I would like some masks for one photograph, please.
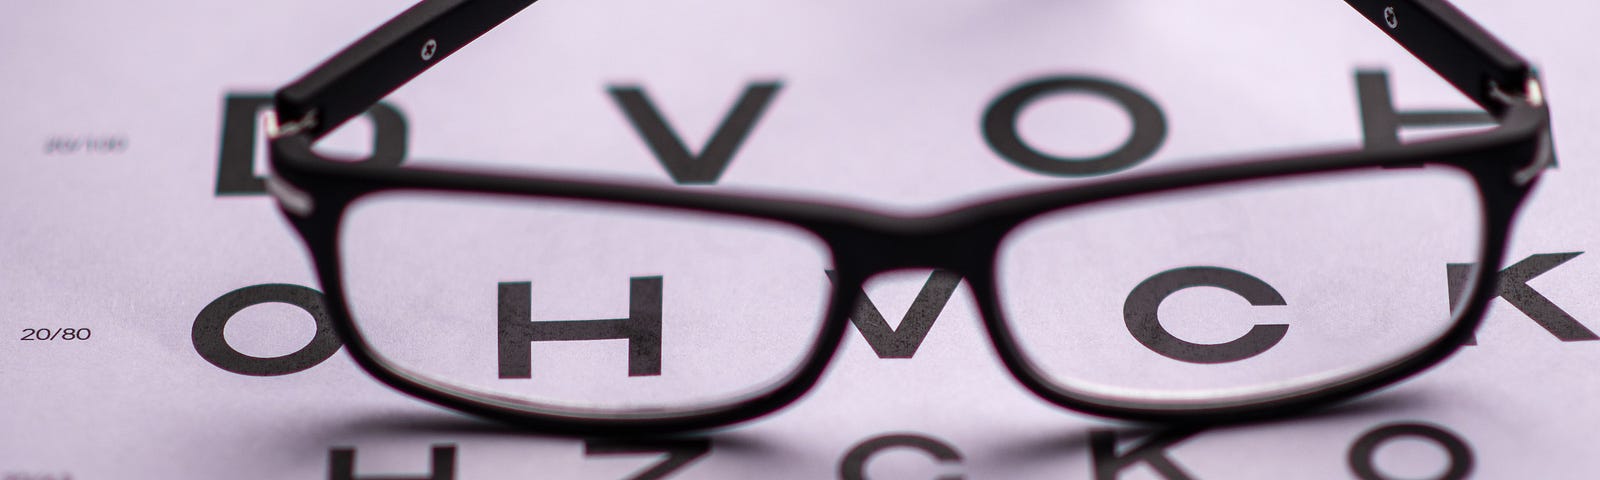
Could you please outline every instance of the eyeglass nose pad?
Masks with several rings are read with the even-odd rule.
[[[940,318],[961,309],[948,307],[963,279],[961,274],[949,270],[924,268],[892,270],[871,275],[866,278],[860,291],[856,292],[857,302],[848,309],[850,322],[879,358],[911,359],[923,344]],[[958,300],[957,304],[968,301],[966,310],[976,319],[978,310],[969,300]],[[827,274],[834,283],[841,281],[839,273],[829,270]],[[895,312],[903,312],[895,321]]]

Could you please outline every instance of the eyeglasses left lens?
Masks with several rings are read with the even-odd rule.
[[[797,370],[817,340],[828,304],[830,256],[824,243],[808,232],[786,224],[726,215],[588,201],[461,193],[385,192],[358,199],[341,225],[339,249],[346,303],[362,337],[389,364],[461,395],[486,396],[536,409],[582,415],[659,415],[731,403],[770,390]]]
[[[1022,224],[1003,241],[997,266],[1001,305],[1018,347],[1038,374],[1060,390],[1098,401],[1171,409],[1260,402],[1317,389],[1391,368],[1437,341],[1457,323],[1468,276],[1449,273],[1483,257],[1485,214],[1475,181],[1468,172],[1445,166],[1401,169],[1365,169],[1238,182],[1117,198],[1043,214]]]

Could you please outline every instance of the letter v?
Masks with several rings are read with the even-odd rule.
[[[961,276],[949,271],[935,270],[928,279],[899,324],[898,329],[892,328],[864,291],[850,318],[870,346],[880,358],[912,358],[961,280]],[[831,281],[837,281],[835,272],[830,270],[825,272]]]
[[[698,155],[692,153],[654,105],[640,85],[611,86],[608,91],[676,184],[712,184],[717,182],[741,144],[748,136],[781,85],[774,83],[749,83],[739,99]]]

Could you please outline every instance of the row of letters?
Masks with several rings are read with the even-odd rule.
[[[261,284],[231,291],[204,307],[194,321],[191,333],[193,345],[203,359],[222,369],[243,375],[274,376],[298,372],[319,364],[336,353],[342,347],[320,292],[303,286],[283,284]],[[531,285],[528,281],[498,283],[498,366],[500,378],[529,378],[531,343],[550,341],[626,340],[628,344],[628,371],[630,376],[660,375],[662,362],[662,277],[631,277],[627,317],[614,319],[533,321],[530,317]],[[1253,305],[1285,305],[1284,299],[1269,283],[1243,272],[1217,267],[1188,267],[1164,271],[1146,280],[1131,292],[1124,306],[1126,327],[1136,340],[1154,352],[1181,361],[1206,364],[1234,362],[1265,353],[1286,336],[1291,326],[1286,324],[1257,324],[1237,339],[1217,344],[1191,343],[1171,334],[1159,321],[1156,313],[1163,300],[1182,289],[1204,286],[1221,288],[1239,295]],[[961,280],[957,274],[934,270],[897,326],[892,328],[866,292],[849,316],[853,325],[880,358],[912,358]],[[229,345],[222,331],[235,314],[251,306],[277,302],[296,306],[310,314],[317,331],[305,346],[284,356],[263,358],[244,354]],[[1531,280],[1577,256],[1582,252],[1534,254],[1501,271],[1495,293],[1563,342],[1600,339],[1595,333],[1527,284]],[[1452,305],[1456,303],[1472,268],[1471,264],[1451,264],[1446,266]]]
[[[1171,449],[1201,434],[1201,430],[1187,429],[1161,431],[1130,441],[1118,437],[1127,436],[1112,430],[1094,429],[1087,432],[1090,462],[1090,476],[1069,475],[1065,478],[1092,478],[1096,480],[1115,480],[1139,467],[1147,467],[1165,480],[1190,480],[1202,477],[1173,457]],[[1439,425],[1417,422],[1396,422],[1379,425],[1366,431],[1352,441],[1344,455],[1349,472],[1361,480],[1387,480],[1400,478],[1385,472],[1377,459],[1379,450],[1391,442],[1403,439],[1425,442],[1443,451],[1445,462],[1437,479],[1456,480],[1468,478],[1474,468],[1474,455],[1468,443],[1458,435]],[[887,452],[898,450],[914,451],[924,455],[942,471],[936,480],[958,480],[966,478],[963,471],[964,454],[949,442],[924,434],[902,432],[875,436],[857,443],[844,452],[837,464],[837,478],[841,480],[865,480],[869,478],[869,462]],[[660,460],[624,478],[628,480],[659,480],[679,477],[692,478],[695,463],[715,451],[713,439],[694,438],[675,440],[589,440],[584,443],[585,457],[658,454]],[[431,446],[428,473],[418,475],[369,477],[359,474],[355,467],[356,448],[336,447],[328,451],[329,480],[456,480],[458,446],[454,444],[436,444]],[[1228,477],[1228,471],[1202,476],[1219,478]]]

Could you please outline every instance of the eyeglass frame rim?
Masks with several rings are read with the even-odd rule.
[[[1012,376],[1040,398],[1067,409],[1098,416],[1171,425],[1204,425],[1274,419],[1328,405],[1396,383],[1444,360],[1472,337],[1487,307],[1515,213],[1545,167],[1552,162],[1548,110],[1536,78],[1529,69],[1521,90],[1505,91],[1494,81],[1482,97],[1467,93],[1501,122],[1492,130],[1376,151],[1354,150],[1268,157],[1229,165],[1130,175],[1091,185],[1048,188],[994,199],[929,216],[902,216],[809,200],[690,191],[665,187],[574,180],[531,174],[409,167],[400,169],[343,162],[315,152],[310,146],[327,131],[302,123],[307,117],[280,124],[284,90],[269,117],[270,190],[310,251],[335,329],[361,367],[383,383],[414,396],[454,409],[549,433],[593,436],[670,434],[710,430],[757,418],[791,404],[815,386],[848,331],[849,309],[858,302],[863,282],[872,275],[897,268],[943,268],[961,273],[974,293],[992,346]],[[1146,404],[1091,399],[1054,385],[1032,366],[1007,327],[995,286],[995,259],[1000,241],[1014,228],[1032,217],[1090,202],[1222,183],[1380,167],[1407,167],[1421,164],[1462,169],[1472,177],[1483,202],[1483,251],[1472,276],[1467,303],[1446,333],[1408,357],[1331,385],[1295,391],[1269,400],[1206,407],[1156,408]],[[484,396],[451,391],[387,363],[364,339],[344,298],[338,246],[339,223],[348,207],[360,197],[385,190],[424,190],[505,194],[595,200],[745,216],[790,224],[808,230],[828,244],[838,274],[820,333],[806,358],[790,376],[757,395],[708,408],[658,416],[612,414],[591,416],[510,406]],[[913,238],[936,245],[910,256],[902,248],[883,248]],[[467,6],[476,0],[437,0],[421,2],[396,20],[428,5]],[[1432,0],[1404,0],[1414,5],[1446,4]],[[963,244],[990,245],[987,249],[949,248]],[[1356,0],[1346,0],[1372,20]],[[951,252],[961,252],[965,258],[953,262]]]

